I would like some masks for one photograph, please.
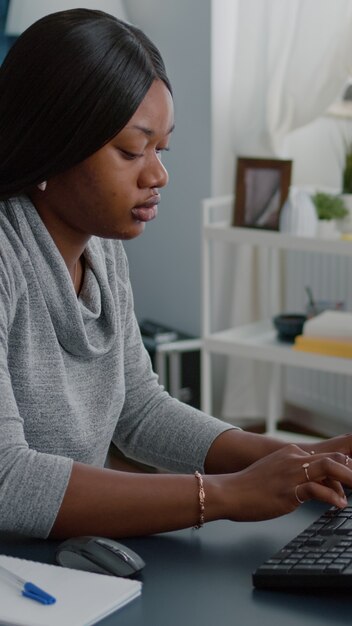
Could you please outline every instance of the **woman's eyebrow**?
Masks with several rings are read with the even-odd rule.
[[[150,128],[139,125],[134,125],[130,127],[130,128],[138,130],[142,132],[147,136],[149,137],[153,137],[156,133],[151,129]],[[166,135],[168,135],[172,133],[175,127],[175,124],[173,124],[167,132]]]

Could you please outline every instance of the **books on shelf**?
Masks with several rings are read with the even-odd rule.
[[[295,342],[293,346],[293,349],[300,351],[317,353],[329,356],[344,358],[352,358],[352,338],[345,341],[340,338],[312,337],[301,335],[295,338]]]
[[[348,339],[352,340],[352,312],[333,310],[326,310],[306,321],[304,325],[303,332],[304,336]]]
[[[312,318],[305,322],[303,330],[303,334],[296,337],[293,348],[297,350],[322,354],[330,356],[345,358],[352,358],[352,313],[343,311],[324,311],[324,312]]]

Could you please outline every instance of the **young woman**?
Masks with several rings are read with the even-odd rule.
[[[346,503],[341,484],[352,486],[352,472],[348,465],[352,447],[351,435],[316,444],[313,451],[242,431],[170,398],[159,385],[142,342],[134,313],[126,259],[121,240],[137,237],[157,214],[160,189],[167,184],[168,175],[160,160],[162,151],[167,150],[174,125],[172,92],[159,51],[141,31],[101,12],[81,9],[52,14],[35,23],[17,40],[0,69],[0,411],[0,529],[41,537],[61,537],[89,534],[120,536],[147,534],[196,525],[214,519],[259,520],[287,513],[312,497],[342,508]],[[103,468],[111,441],[131,458],[169,471],[152,474],[122,472]]]

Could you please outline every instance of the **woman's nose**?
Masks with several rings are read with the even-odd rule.
[[[168,184],[169,176],[167,171],[160,159],[160,155],[155,154],[148,162],[140,174],[139,179],[139,186],[142,188],[162,188]]]

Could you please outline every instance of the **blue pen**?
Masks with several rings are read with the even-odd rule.
[[[53,604],[57,601],[54,597],[47,593],[37,586],[30,582],[23,579],[0,565],[0,577],[6,579],[20,588],[22,595],[43,604],[48,605]]]

